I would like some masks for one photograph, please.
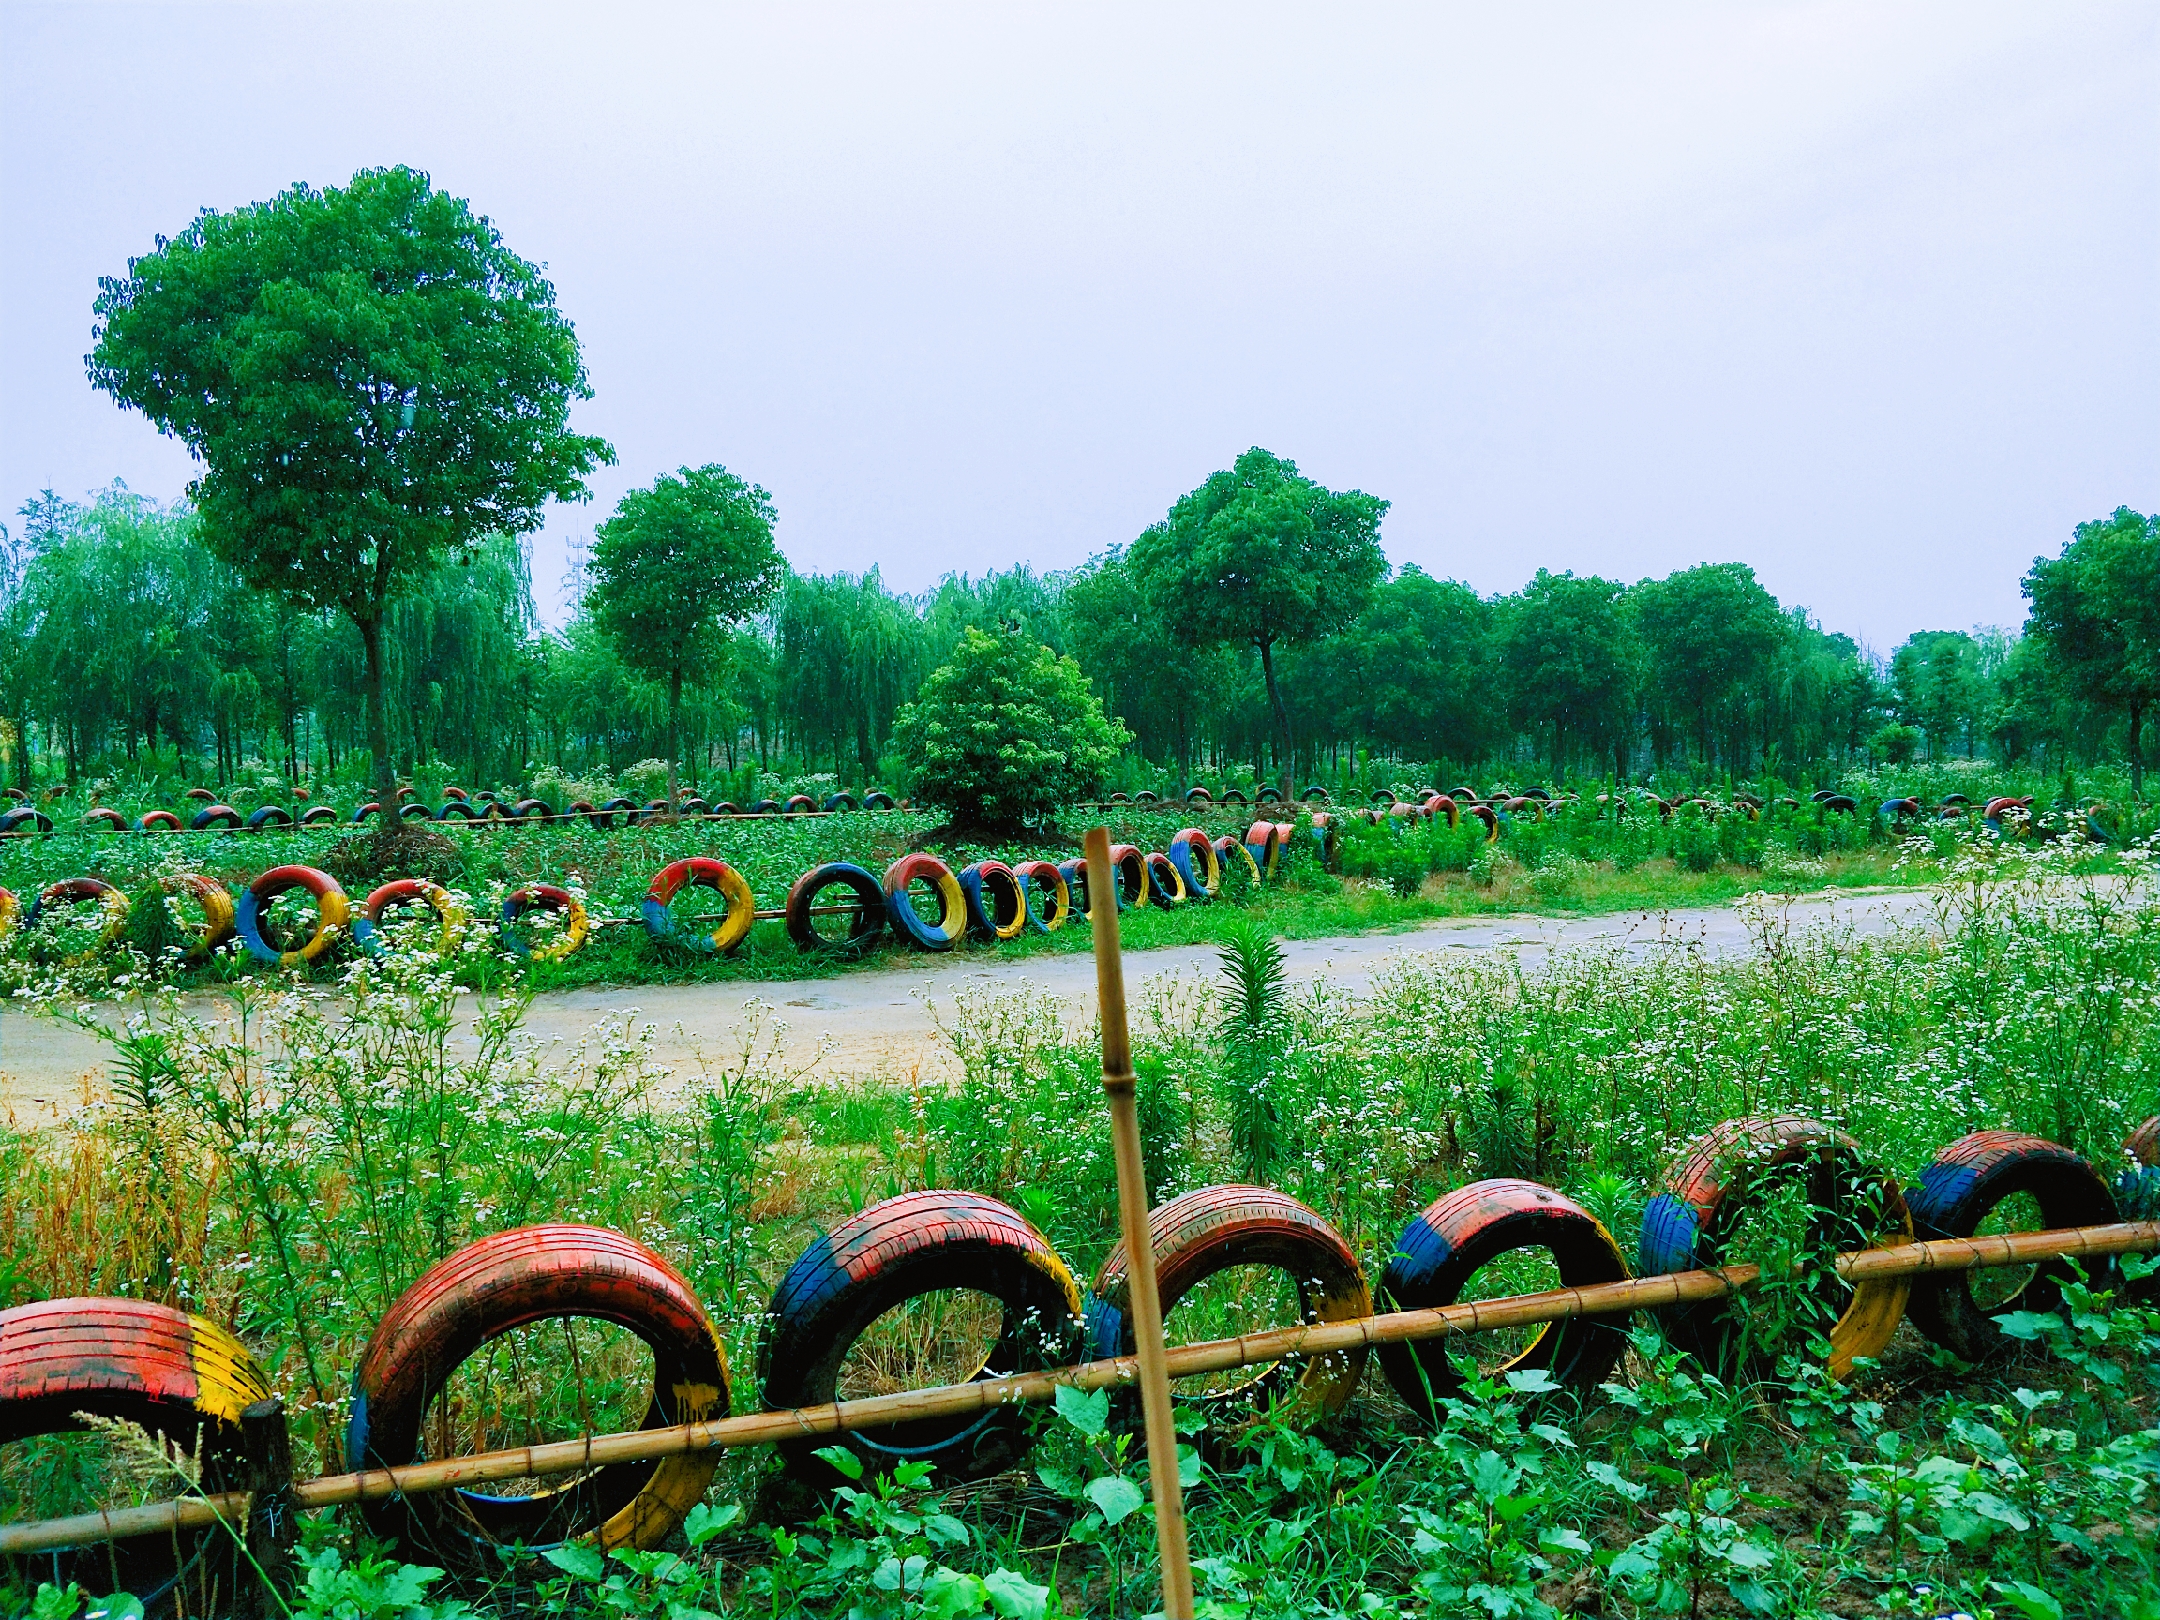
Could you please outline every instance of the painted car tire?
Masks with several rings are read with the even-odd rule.
[[[903,856],[888,867],[882,881],[890,920],[896,932],[920,948],[935,951],[950,950],[969,926],[966,899],[951,869],[937,857],[923,852]],[[915,908],[909,889],[917,878],[929,882],[938,893],[941,911],[935,920],[925,920]]]
[[[260,832],[271,827],[290,827],[294,822],[290,812],[280,806],[266,805],[258,808],[247,816],[245,825],[249,831]]]
[[[206,1490],[238,1488],[245,1478],[240,1416],[272,1393],[267,1380],[234,1335],[208,1320],[156,1303],[124,1298],[65,1298],[25,1304],[0,1312],[0,1444],[82,1429],[77,1413],[130,1421],[179,1445],[200,1461]],[[218,1525],[196,1533],[161,1532],[23,1558],[33,1581],[74,1582],[100,1594],[118,1588],[133,1594],[151,1616],[209,1613],[232,1599],[242,1568],[230,1532]]]
[[[1150,852],[1144,856],[1144,869],[1147,875],[1149,902],[1160,909],[1174,909],[1187,903],[1191,898],[1181,873],[1169,856],[1160,852]]]
[[[873,811],[889,811],[896,807],[893,797],[881,790],[874,790],[864,796],[863,809]]]
[[[1243,842],[1248,854],[1264,877],[1273,877],[1277,872],[1281,851],[1281,836],[1279,824],[1263,820],[1254,822],[1244,835]]]
[[[472,822],[484,819],[485,809],[477,809],[467,801],[446,798],[433,817],[438,821],[455,821]]]
[[[55,825],[47,814],[34,808],[26,806],[0,813],[0,835],[23,832],[50,833]]]
[[[435,811],[425,803],[417,800],[412,800],[400,804],[397,814],[399,821],[432,821],[437,819]]]
[[[1086,919],[1092,924],[1094,917],[1089,892],[1086,861],[1073,859],[1058,864],[1057,870],[1065,882],[1070,905],[1074,913]]]
[[[233,896],[223,883],[202,874],[179,874],[160,879],[159,887],[167,894],[183,894],[194,900],[203,913],[203,924],[199,930],[182,925],[191,941],[182,958],[191,966],[205,961],[236,933],[236,906]]]
[[[1028,925],[1037,932],[1050,933],[1058,930],[1069,920],[1074,908],[1072,888],[1060,866],[1046,860],[1034,859],[1017,863],[1013,869],[1023,888]]]
[[[1117,882],[1117,905],[1120,912],[1145,901],[1151,888],[1145,857],[1136,845],[1115,844],[1110,847],[1109,854]]]
[[[1355,1253],[1326,1219],[1293,1197],[1265,1187],[1223,1185],[1197,1189],[1170,1200],[1150,1212],[1149,1230],[1163,1315],[1207,1278],[1237,1266],[1266,1266],[1289,1274],[1297,1288],[1302,1322],[1340,1322],[1372,1314],[1371,1294]],[[1281,1415],[1300,1427],[1339,1413],[1355,1392],[1367,1356],[1364,1347],[1326,1354],[1297,1365],[1275,1362],[1241,1385],[1204,1399],[1203,1406],[1249,1405],[1260,1411],[1282,1400]],[[1121,1239],[1113,1248],[1096,1278],[1088,1308],[1089,1359],[1133,1355],[1128,1250]],[[1129,1416],[1138,1411],[1134,1391],[1120,1392]]]
[[[216,794],[207,788],[197,786],[185,790],[183,797],[191,801],[207,804],[216,802]]]
[[[1213,842],[1219,870],[1226,874],[1240,863],[1248,885],[1257,889],[1262,883],[1261,870],[1248,846],[1235,837],[1225,835]]]
[[[842,813],[853,812],[858,808],[857,803],[853,796],[845,792],[836,792],[827,796],[820,806],[821,811],[828,813]]]
[[[112,831],[116,832],[126,830],[127,824],[124,817],[116,810],[106,807],[96,807],[87,812],[81,820],[86,829]]]
[[[1453,1190],[1433,1202],[1403,1229],[1379,1287],[1389,1310],[1421,1310],[1456,1303],[1474,1274],[1505,1254],[1531,1247],[1550,1251],[1565,1288],[1626,1280],[1630,1272],[1619,1246],[1601,1222],[1564,1194],[1526,1180],[1498,1177]],[[1587,1394],[1607,1379],[1626,1347],[1624,1315],[1548,1323],[1501,1371],[1543,1370],[1568,1389]],[[1465,1382],[1441,1339],[1379,1347],[1381,1367],[1403,1402],[1429,1421],[1435,1420],[1439,1402],[1460,1396]]]
[[[2070,1149],[2034,1135],[2003,1131],[1969,1133],[1936,1154],[1907,1196],[1916,1239],[1967,1238],[2002,1200],[2021,1192],[2035,1198],[2047,1229],[2112,1223],[2118,1219],[2114,1196],[2097,1170]],[[2053,1312],[2061,1309],[2061,1284],[2073,1274],[2067,1261],[2055,1261],[2034,1267],[2030,1281],[2012,1297],[1984,1311],[1973,1298],[1969,1271],[1915,1276],[1906,1309],[1916,1329],[1973,1365],[2008,1354],[2014,1345],[1993,1322],[1993,1316],[2014,1311]]]
[[[1254,800],[1255,805],[1276,804],[1283,802],[1283,796],[1279,788],[1272,785],[1256,788]]]
[[[1212,900],[1221,887],[1222,872],[1217,852],[1205,832],[1195,828],[1184,828],[1173,835],[1165,852],[1179,873],[1189,898],[1202,903]]]
[[[346,1449],[348,1467],[356,1471],[419,1461],[422,1420],[430,1402],[457,1367],[490,1339],[534,1321],[577,1316],[616,1323],[642,1338],[653,1352],[654,1389],[642,1429],[724,1417],[730,1406],[725,1354],[711,1322],[688,1283],[661,1257],[625,1235],[587,1226],[549,1223],[491,1235],[437,1262],[399,1297],[373,1333],[355,1375]],[[720,1453],[708,1449],[649,1462],[608,1465],[568,1486],[524,1496],[493,1496],[471,1491],[377,1499],[361,1509],[367,1528],[407,1552],[500,1574],[495,1549],[511,1543],[539,1546],[589,1538],[601,1549],[657,1547],[671,1534],[709,1486]]]
[[[387,912],[417,901],[430,907],[441,921],[441,935],[434,954],[447,959],[456,953],[470,918],[462,906],[441,886],[428,880],[407,878],[384,883],[369,894],[351,921],[354,941],[370,958],[385,959],[391,951],[381,929]]]
[[[310,806],[300,815],[300,824],[304,826],[316,825],[337,821],[337,813],[334,807],[326,804]]]
[[[1722,1265],[1724,1245],[1765,1172],[1803,1166],[1809,1177],[1811,1201],[1824,1206],[1838,1176],[1872,1183],[1882,1198],[1881,1218],[1861,1247],[1874,1248],[1911,1240],[1913,1219],[1894,1180],[1873,1166],[1849,1136],[1804,1116],[1781,1115],[1728,1120],[1707,1133],[1673,1166],[1643,1212],[1639,1271],[1646,1276]],[[1902,1318],[1911,1283],[1910,1277],[1867,1280],[1852,1289],[1829,1333],[1831,1376],[1843,1381],[1857,1358],[1880,1356]],[[1667,1339],[1722,1374],[1732,1372],[1738,1327],[1729,1301],[1713,1300],[1664,1308],[1659,1314]]]
[[[33,929],[47,909],[95,901],[100,907],[104,916],[96,941],[91,945],[63,959],[66,965],[75,966],[91,961],[117,941],[126,925],[130,908],[127,895],[100,878],[86,876],[57,881],[44,887],[31,904],[23,921],[24,930]]]
[[[981,943],[1005,943],[1017,937],[1027,926],[1026,894],[1015,872],[1003,862],[986,860],[965,865],[956,875],[965,902],[969,937]]]
[[[585,906],[570,890],[555,887],[555,883],[528,883],[503,896],[503,944],[528,961],[561,961],[592,936],[592,919],[585,915]],[[537,950],[515,926],[527,912],[553,912],[562,918],[562,931]]]
[[[2145,1120],[2126,1137],[2124,1147],[2126,1154],[2139,1165],[2147,1168],[2160,1167],[2160,1114]]]
[[[775,1292],[760,1360],[764,1404],[768,1410],[818,1405],[835,1400],[846,1353],[879,1317],[922,1294],[964,1288],[991,1295],[1005,1307],[999,1338],[976,1378],[1063,1366],[1078,1347],[1083,1306],[1079,1287],[1045,1238],[1015,1210],[994,1199],[969,1192],[935,1190],[910,1193],[872,1205],[820,1237],[793,1263]],[[997,1405],[975,1414],[778,1443],[790,1469],[822,1483],[838,1483],[838,1474],[812,1454],[824,1444],[846,1444],[875,1472],[911,1459],[930,1461],[945,1484],[1002,1473],[1027,1453],[1035,1426],[1020,1405]]]
[[[181,830],[183,824],[178,816],[170,811],[158,809],[146,812],[135,822],[135,830],[140,832],[175,831]]]
[[[725,954],[735,949],[749,934],[755,922],[755,898],[747,881],[728,863],[708,857],[692,857],[671,862],[655,876],[640,907],[648,934],[655,942],[672,941],[700,954]],[[669,902],[686,886],[703,887],[720,894],[726,905],[725,919],[709,933],[692,933],[679,929],[668,909]]]
[[[785,905],[785,924],[789,935],[803,952],[836,955],[861,955],[873,947],[889,923],[887,897],[876,875],[859,865],[847,861],[821,864],[804,873],[790,888]],[[820,892],[837,887],[847,889],[859,908],[849,920],[846,939],[835,941],[818,933],[812,911]]]
[[[508,894],[503,902],[501,937],[512,952],[533,962],[553,962],[573,954],[586,942],[590,932],[590,920],[582,903],[571,892],[554,885],[532,882]],[[563,932],[536,950],[514,927],[529,910],[548,910],[564,917]]]
[[[333,877],[315,868],[295,864],[274,868],[258,877],[240,897],[236,911],[236,928],[248,952],[259,960],[281,968],[294,968],[314,962],[330,950],[340,931],[350,922],[352,905]],[[318,914],[316,928],[299,949],[282,951],[271,948],[262,931],[262,918],[277,896],[301,888],[315,898]]]
[[[783,813],[789,814],[816,813],[818,809],[817,801],[805,794],[796,794],[790,796],[781,807]]]
[[[511,815],[517,819],[551,819],[555,813],[546,802],[537,798],[527,798],[516,801],[511,808]]]

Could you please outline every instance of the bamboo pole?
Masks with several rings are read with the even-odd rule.
[[[1085,847],[1101,1029],[1103,1085],[1110,1114],[1122,1234],[1128,1258],[1127,1274],[1160,1559],[1165,1620],[1193,1620],[1194,1602],[1172,1402],[1165,1362],[1165,1346],[1149,1216],[1149,1201],[1137,1118],[1136,1077],[1132,1068],[1118,925],[1118,879],[1111,862],[1107,829],[1099,825],[1085,833]]]
[[[603,1435],[357,1473],[319,1477],[294,1486],[293,1506],[300,1511],[562,1473],[705,1450],[768,1444],[803,1436],[825,1436],[909,1420],[963,1416],[1001,1405],[1050,1402],[1061,1385],[1086,1390],[1133,1385],[1141,1376],[1138,1357],[1123,1357],[951,1386],[670,1427]],[[1758,1280],[1758,1267],[1733,1266],[1279,1329],[1172,1348],[1163,1356],[1166,1377],[1181,1377],[1386,1344],[1709,1300],[1733,1294]],[[1908,1244],[1838,1256],[1838,1274],[1853,1281],[2019,1264],[2068,1256],[2103,1256],[2160,1249],[2160,1222],[2140,1222]],[[0,1557],[125,1536],[239,1522],[248,1504],[247,1492],[232,1493],[0,1527]]]

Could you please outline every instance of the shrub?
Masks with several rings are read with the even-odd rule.
[[[970,628],[947,662],[927,678],[917,699],[901,711],[895,729],[896,742],[914,761],[914,797],[946,810],[956,824],[996,833],[1013,833],[1070,802],[1095,796],[1129,738],[1123,727],[1107,717],[1077,663],[1012,630],[989,633]]]

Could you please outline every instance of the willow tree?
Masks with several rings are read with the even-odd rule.
[[[626,493],[613,517],[597,530],[588,563],[590,586],[585,605],[631,670],[667,686],[668,801],[675,801],[682,690],[685,680],[709,673],[726,644],[726,631],[767,605],[786,576],[786,564],[772,540],[773,509],[769,494],[715,463],[658,478],[652,487]]]
[[[387,802],[394,785],[384,685],[383,633],[391,604],[446,556],[468,556],[484,536],[536,530],[548,501],[585,498],[584,476],[614,457],[605,441],[568,431],[570,406],[591,396],[575,335],[548,282],[463,200],[435,190],[426,174],[401,167],[359,172],[345,189],[300,186],[227,214],[206,210],[180,234],[99,284],[90,380],[187,446],[206,468],[191,487],[207,545],[252,584],[310,610],[342,612],[360,633],[375,784]]]

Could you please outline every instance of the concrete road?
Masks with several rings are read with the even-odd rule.
[[[895,954],[874,967],[813,980],[586,989],[546,994],[533,1004],[526,1026],[539,1036],[575,1041],[603,1019],[633,1013],[656,1029],[656,1059],[670,1072],[685,1073],[733,1048],[750,1002],[764,1002],[786,1025],[789,1060],[829,1076],[943,1077],[956,1071],[956,1061],[933,1021],[932,1006],[949,1011],[962,991],[1031,989],[1054,998],[1069,1021],[1091,1020],[1095,1001],[1092,956],[1076,953],[1001,962],[992,956],[939,957]],[[1324,980],[1357,995],[1366,992],[1378,970],[1409,955],[1512,949],[1533,961],[1555,950],[1601,944],[1640,953],[1688,947],[1726,955],[1752,948],[1740,910],[1728,906],[1571,919],[1527,915],[1439,921],[1407,931],[1285,942],[1285,957],[1293,986]],[[107,1048],[86,1033],[0,1003],[0,1103],[25,1125],[49,1123],[95,1093]],[[1873,936],[1931,919],[1934,902],[1927,891],[1872,890],[1792,900],[1784,909],[1794,930],[1831,923]],[[1171,975],[1213,975],[1218,965],[1215,946],[1183,946],[1128,954],[1127,974],[1132,985]],[[190,998],[196,1011],[214,1012],[216,996]]]

